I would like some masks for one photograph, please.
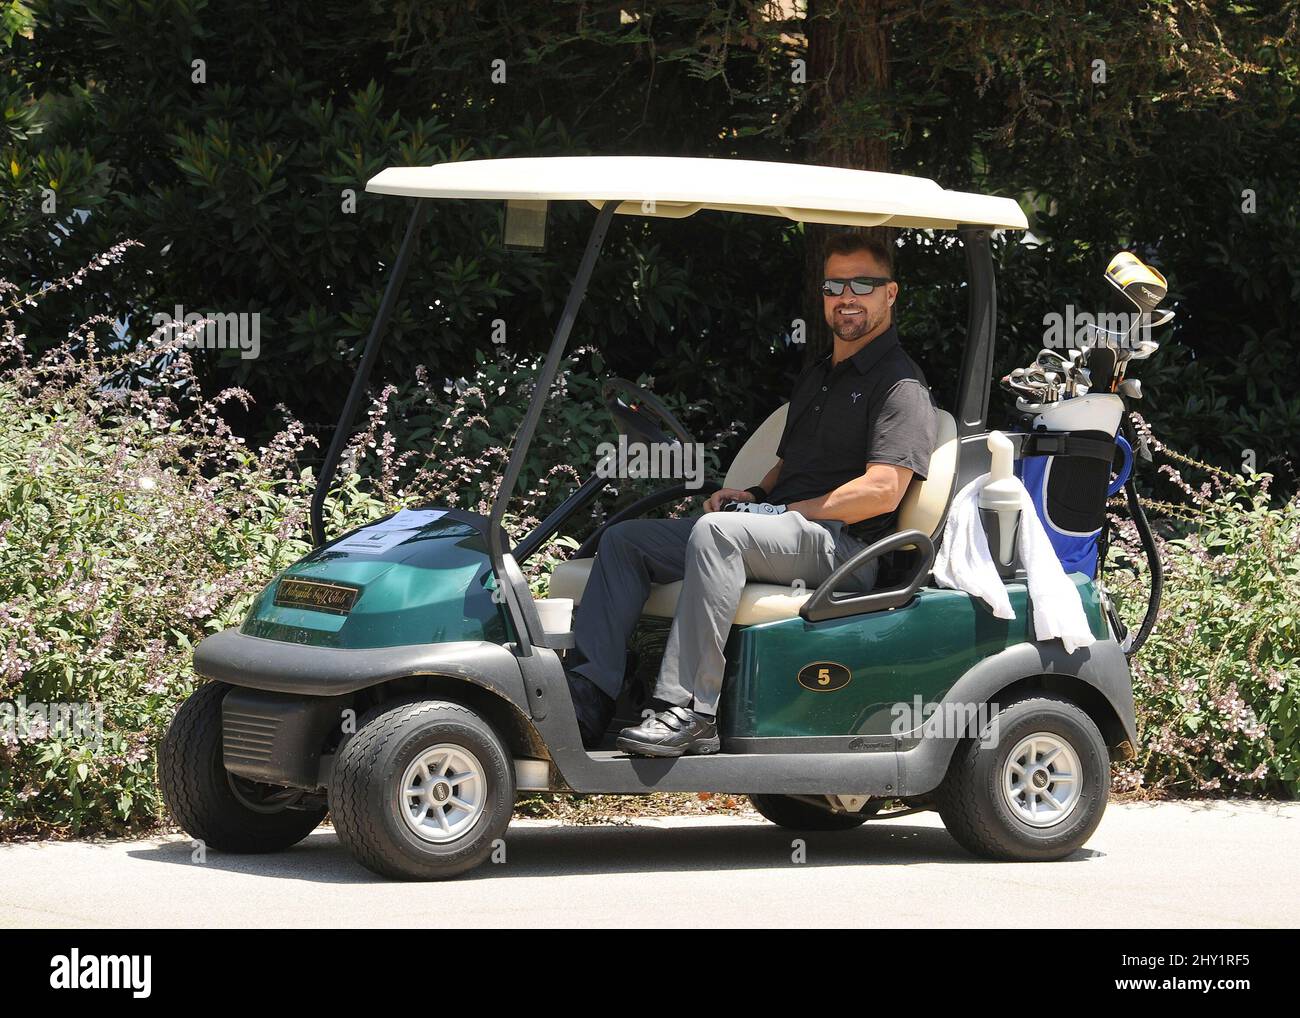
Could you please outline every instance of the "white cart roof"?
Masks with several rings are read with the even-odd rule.
[[[680,219],[706,209],[785,217],[794,221],[852,226],[887,226],[946,229],[966,224],[996,228],[1027,229],[1027,219],[1014,199],[945,190],[932,180],[911,176],[802,164],[707,158],[587,156],[469,160],[422,167],[394,167],[383,170],[367,183],[368,192],[426,198],[541,200],[584,200],[594,204],[620,199],[618,212]]]

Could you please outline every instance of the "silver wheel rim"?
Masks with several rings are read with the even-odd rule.
[[[446,843],[461,837],[471,829],[483,813],[487,796],[487,781],[478,759],[462,746],[441,744],[425,750],[406,768],[399,789],[401,815],[412,832],[423,840],[434,843]]]
[[[1049,733],[1035,733],[1022,740],[1011,752],[1004,762],[1002,788],[1005,802],[1015,816],[1030,827],[1043,828],[1061,823],[1073,812],[1081,798],[1082,780],[1078,756],[1070,744],[1057,736]]]

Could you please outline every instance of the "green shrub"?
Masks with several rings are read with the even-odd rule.
[[[237,389],[206,399],[198,389],[187,353],[175,344],[141,355],[99,355],[92,326],[78,331],[68,345],[31,362],[23,356],[13,320],[1,319],[10,363],[0,379],[0,532],[0,701],[8,702],[0,734],[0,834],[22,831],[108,831],[151,825],[162,815],[154,780],[154,747],[176,707],[194,685],[189,659],[194,643],[210,632],[238,623],[252,596],[278,570],[305,552],[303,513],[312,478],[295,465],[304,443],[302,428],[292,423],[264,449],[248,450],[223,422],[222,405],[244,397]],[[335,522],[378,515],[384,506],[349,479],[334,506]],[[37,705],[87,705],[79,717],[90,725],[60,725],[37,710]],[[149,388],[126,385],[129,374],[147,368],[153,377]]]
[[[112,323],[97,318],[76,331],[62,347],[31,360],[14,315],[33,301],[0,284],[0,411],[8,427],[0,436],[0,716],[0,833],[129,831],[154,824],[164,815],[154,782],[154,749],[176,707],[192,691],[191,649],[204,635],[239,623],[254,595],[280,570],[307,552],[306,511],[315,480],[300,464],[313,439],[292,419],[264,448],[250,450],[226,422],[227,408],[250,400],[242,389],[204,396],[184,343],[199,327],[134,352],[101,354],[95,337]],[[516,431],[531,393],[536,360],[504,355],[495,361],[482,357],[469,378],[433,381],[421,366],[400,397],[392,385],[377,395],[345,455],[345,465],[327,503],[327,531],[334,536],[401,506],[430,502],[488,512],[508,454],[499,442]],[[568,398],[549,400],[505,527],[517,540],[574,487],[596,462],[595,445],[612,437],[596,377],[577,368],[590,352],[570,356],[556,384]],[[561,535],[528,563],[535,591],[544,592],[549,570],[576,542]],[[89,266],[99,270],[121,260],[126,244]],[[39,705],[56,705],[54,719],[27,715]],[[84,279],[84,270],[54,284],[69,289]],[[587,531],[601,518],[598,512],[575,525]],[[634,498],[639,486],[628,482],[619,497]],[[62,721],[56,710],[86,705]],[[391,417],[401,426],[402,442],[388,426]]]
[[[1186,495],[1182,503],[1151,501],[1150,507],[1174,527],[1175,538],[1158,540],[1165,576],[1162,610],[1156,627],[1132,663],[1141,743],[1137,758],[1120,769],[1117,788],[1144,788],[1154,793],[1296,795],[1300,790],[1300,495],[1277,505],[1270,501],[1270,475],[1231,475],[1152,442],[1167,462],[1160,468]],[[1120,604],[1142,609],[1149,581],[1131,522],[1120,522],[1106,583]],[[1206,473],[1209,479],[1195,488],[1180,475],[1179,466]]]

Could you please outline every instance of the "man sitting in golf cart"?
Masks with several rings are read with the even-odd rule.
[[[724,674],[723,651],[746,580],[785,584],[800,580],[811,590],[851,555],[894,530],[899,505],[914,475],[924,478],[936,439],[936,409],[921,370],[903,350],[891,317],[898,291],[890,247],[860,233],[843,232],[828,243],[822,309],[834,336],[833,353],[804,371],[795,383],[776,461],[759,484],[744,491],[725,488],[709,496],[698,519],[633,519],[613,525],[603,535],[575,625],[577,664],[566,670],[585,746],[596,746],[610,723],[624,678],[626,648],[653,585],[683,581],[654,694],[660,712],[619,734],[617,748],[630,753],[666,757],[718,751],[716,712]],[[876,567],[873,563],[855,576],[862,592],[874,588]]]

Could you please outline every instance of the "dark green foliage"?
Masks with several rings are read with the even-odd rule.
[[[999,5],[876,3],[887,29],[890,88],[821,109],[821,82],[794,83],[791,60],[804,57],[804,21],[774,22],[768,4],[682,2],[509,4],[487,0],[364,2],[337,0],[37,0],[29,38],[17,34],[0,77],[0,193],[11,212],[0,225],[0,269],[17,284],[48,281],[126,236],[142,241],[108,295],[85,289],[50,299],[34,314],[33,336],[63,336],[67,324],[108,306],[139,338],[159,310],[256,311],[262,315],[262,357],[206,356],[207,384],[243,384],[257,400],[243,430],[265,434],[280,402],[327,440],[410,210],[407,200],[364,195],[364,181],[385,165],[513,155],[603,153],[708,155],[797,161],[835,135],[884,135],[893,170],[932,176],[945,186],[1013,195],[1030,211],[1036,246],[1011,237],[1000,248],[1000,372],[1031,358],[1042,342],[1043,314],[1099,305],[1106,261],[1129,246],[1168,275],[1180,323],[1145,369],[1148,419],[1174,443],[1235,469],[1249,448],[1287,491],[1296,482],[1286,456],[1300,445],[1300,407],[1285,369],[1295,362],[1300,149],[1294,4],[1012,2]],[[600,347],[613,374],[654,373],[658,388],[713,407],[712,432],[755,421],[783,397],[804,353],[786,341],[793,321],[820,313],[802,305],[803,231],[784,221],[706,214],[679,223],[618,218],[573,339]],[[394,321],[377,381],[408,385],[420,363],[435,377],[460,375],[493,350],[492,322],[505,321],[509,352],[543,350],[593,214],[586,205],[553,206],[547,251],[524,255],[503,250],[497,205],[439,203]],[[948,406],[965,325],[961,250],[914,235],[899,256],[902,331]],[[812,17],[852,19],[863,2],[812,3]],[[57,215],[40,212],[42,186],[58,194]],[[1242,212],[1244,190],[1254,190],[1257,212]],[[206,83],[193,82],[193,60],[205,61]],[[493,82],[493,60],[505,61],[506,82]],[[344,213],[345,190],[356,192],[356,212]]]

